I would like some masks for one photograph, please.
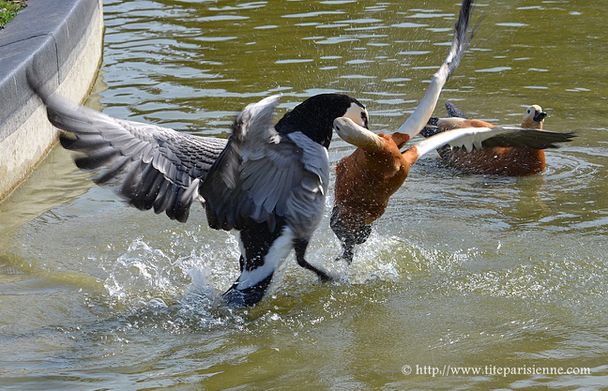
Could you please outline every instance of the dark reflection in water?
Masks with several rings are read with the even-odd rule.
[[[608,320],[607,212],[608,94],[605,66],[608,56],[604,18],[608,4],[582,1],[497,0],[480,4],[477,13],[485,15],[473,45],[442,95],[473,116],[502,123],[519,123],[523,107],[537,103],[548,111],[547,129],[580,133],[573,144],[547,153],[548,169],[543,175],[524,178],[469,176],[444,168],[433,155],[419,162],[349,269],[331,261],[339,249],[325,218],[312,243],[310,258],[343,278],[336,285],[319,285],[312,276],[292,265],[285,269],[271,297],[249,311],[231,311],[218,303],[218,296],[237,276],[238,245],[233,234],[208,230],[201,208],[195,207],[186,226],[127,207],[109,191],[91,185],[86,175],[76,171],[66,152],[57,148],[23,188],[0,206],[0,388],[24,389],[237,388],[401,389],[406,388],[512,388],[537,387],[602,389],[608,381],[606,324]],[[106,28],[104,62],[96,91],[88,104],[113,116],[150,122],[201,135],[227,135],[234,114],[245,105],[273,93],[283,94],[279,115],[308,96],[325,91],[342,91],[356,96],[370,108],[372,130],[394,130],[417,103],[449,44],[458,4],[439,0],[374,2],[345,0],[252,2],[183,0],[105,1]],[[590,367],[593,376],[432,377],[402,374],[402,365]],[[333,164],[353,149],[335,137],[329,156]]]

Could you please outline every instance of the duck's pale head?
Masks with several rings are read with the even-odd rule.
[[[543,111],[542,107],[538,105],[532,105],[527,108],[522,121],[522,127],[531,128],[542,129],[543,124],[544,120],[547,116],[547,113]]]

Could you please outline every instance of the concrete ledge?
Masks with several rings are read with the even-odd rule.
[[[31,67],[50,90],[58,90],[60,94],[71,100],[80,102],[86,97],[95,78],[102,57],[103,29],[102,0],[29,0],[28,5],[0,33],[0,201],[8,196],[28,175],[35,166],[46,154],[57,138],[57,132],[46,119],[46,112],[41,103],[27,86],[26,71]]]

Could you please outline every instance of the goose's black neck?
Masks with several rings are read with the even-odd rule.
[[[305,134],[314,141],[328,148],[330,144],[333,132],[333,120],[344,115],[353,103],[363,108],[365,107],[355,99],[347,95],[330,93],[331,94],[320,94],[309,98],[284,115],[275,126],[277,131],[282,134],[290,134],[288,133],[299,131]]]

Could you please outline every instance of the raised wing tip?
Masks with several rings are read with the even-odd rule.
[[[263,110],[268,109],[274,110],[278,104],[281,98],[281,94],[275,94],[262,99],[255,103],[248,105],[245,110],[255,111],[259,111]]]
[[[261,104],[265,104],[263,105],[270,104],[278,104],[279,101],[282,95],[283,94],[276,94],[265,98],[258,102]]]
[[[252,119],[254,121],[260,125],[266,123],[267,125],[271,125],[272,118],[280,99],[280,95],[276,94],[265,98],[254,104],[254,107],[250,110]]]
[[[459,16],[454,27],[454,36],[451,49],[445,62],[449,65],[448,79],[458,66],[460,61],[471,42],[475,31],[471,31],[471,33],[467,35],[467,31],[469,26],[472,12],[474,0],[462,0]]]
[[[250,118],[256,120],[269,120],[268,117],[272,117],[280,99],[281,95],[277,94],[264,98],[257,102],[247,105],[245,109],[242,112],[240,116],[244,119]]]
[[[277,94],[264,98],[257,102],[249,104],[239,113],[235,119],[233,126],[233,140],[237,142],[243,142],[248,132],[257,128],[257,133],[263,132],[265,127],[272,125],[272,118],[281,96]]]

